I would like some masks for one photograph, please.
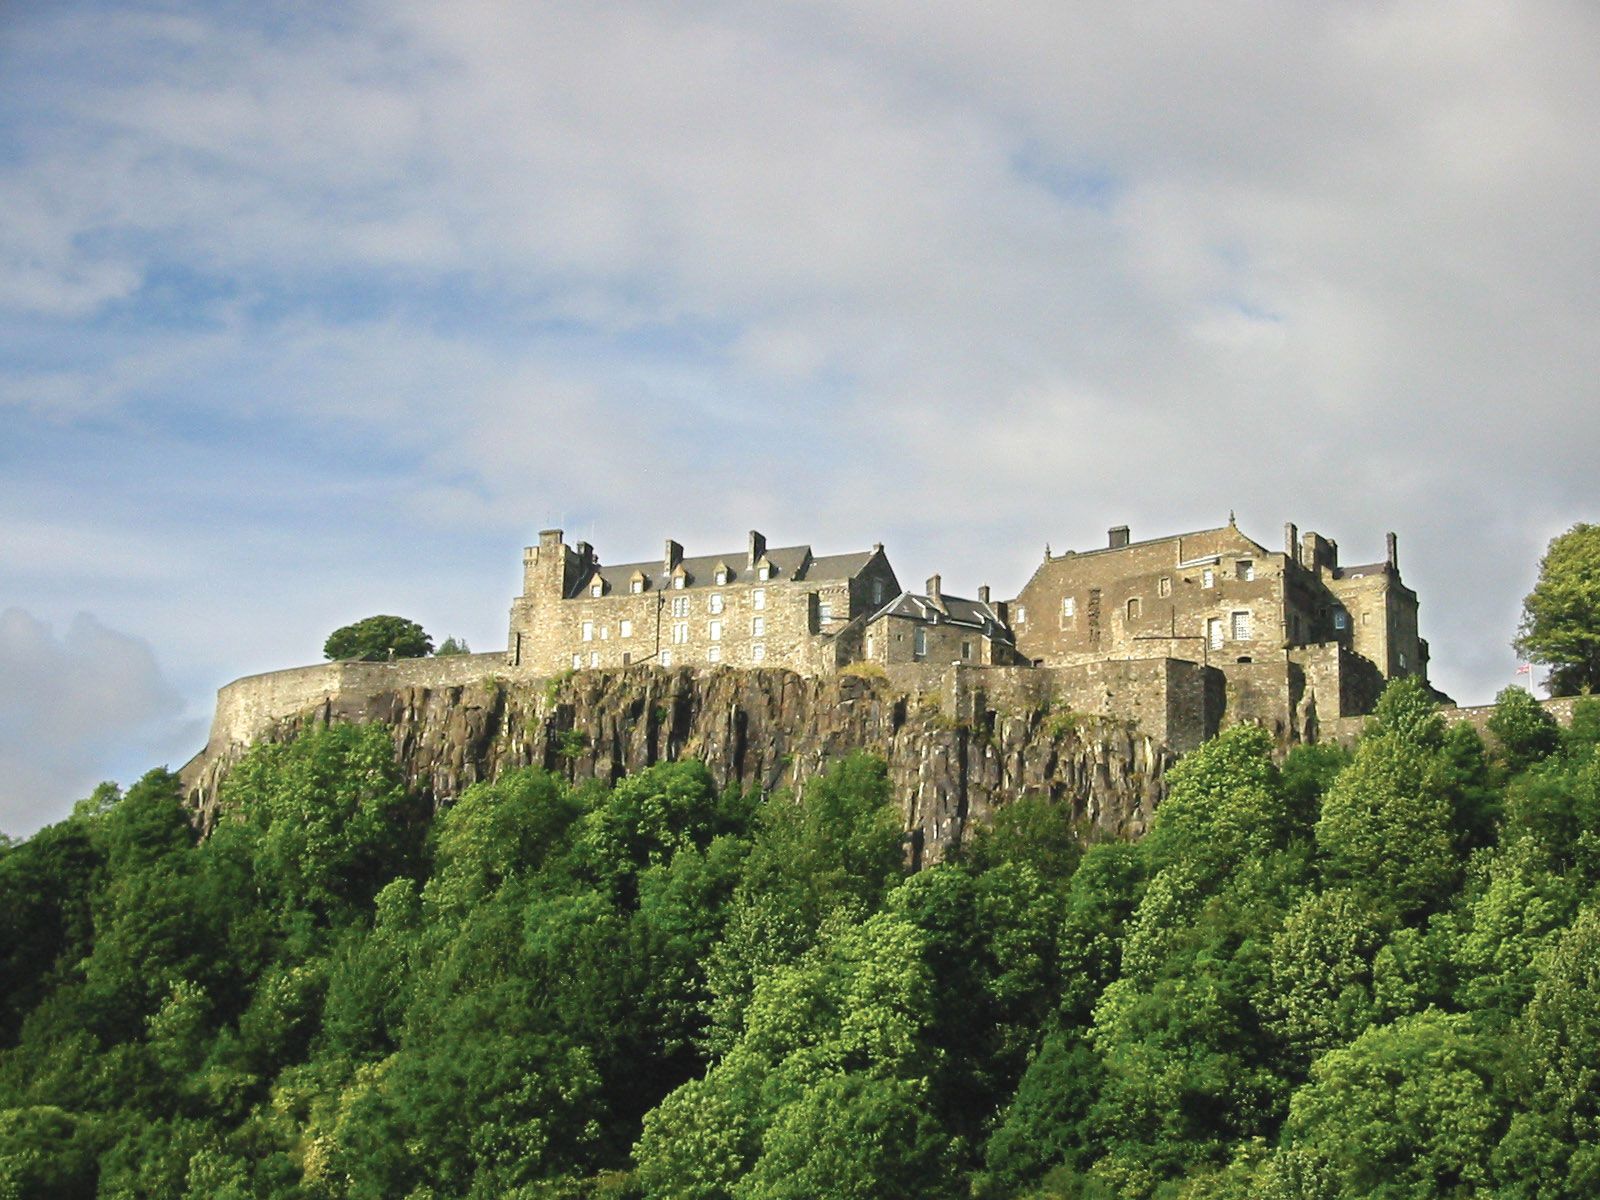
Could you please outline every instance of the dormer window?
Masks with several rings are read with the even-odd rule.
[[[726,586],[729,580],[729,571],[724,567],[719,567],[716,571],[714,576],[715,582],[718,586]]]
[[[683,574],[673,576],[672,587],[675,589],[681,589],[685,588],[686,578]]]
[[[629,589],[632,594],[642,594],[646,589],[648,585],[647,579],[643,572],[636,570],[630,578]]]
[[[604,589],[603,581],[598,578],[592,583],[590,591],[593,598],[599,598],[603,595]]]
[[[634,594],[641,594],[644,589],[644,580],[636,579],[631,582],[631,592]]]
[[[763,582],[768,581],[771,577],[771,567],[764,564],[758,568],[758,579]]]

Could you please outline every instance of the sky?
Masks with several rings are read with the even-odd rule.
[[[204,744],[215,689],[235,676],[316,661],[329,630],[375,612],[399,613],[481,650],[502,646],[523,546],[554,525],[614,562],[655,556],[668,535],[696,554],[743,546],[748,528],[827,554],[885,543],[903,584],[942,571],[949,592],[1015,595],[1044,552],[1101,546],[1112,524],[1147,538],[1226,522],[1277,549],[1285,520],[1337,539],[1346,562],[1379,560],[1391,529],[1432,650],[1434,682],[1463,703],[1483,703],[1516,677],[1509,642],[1547,541],[1594,511],[1600,367],[1600,7],[1582,2],[993,3],[868,0],[480,3],[82,3],[0,4],[0,830],[20,836],[63,816],[99,782],[181,764]]]

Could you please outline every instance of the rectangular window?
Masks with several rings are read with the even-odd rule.
[[[1202,587],[1208,589],[1215,587],[1215,571],[1209,567],[1202,570]]]
[[[715,575],[715,583],[719,586],[725,586],[728,581],[728,573],[724,570],[718,570]]]
[[[1142,610],[1142,600],[1138,597],[1129,598],[1126,604],[1126,615],[1129,622],[1135,621],[1140,618]]]
[[[609,634],[609,626],[605,625],[601,625],[599,628],[599,636],[600,640],[608,640]]]
[[[759,662],[765,660],[765,647],[763,643],[753,643],[751,649],[751,653],[752,661]]]
[[[961,656],[964,661],[970,661],[972,657],[972,651],[973,649],[971,641],[963,641],[961,645]]]
[[[689,639],[689,627],[687,621],[673,622],[671,633],[671,643],[677,645],[686,644]]]
[[[583,621],[581,628],[581,640],[586,641],[592,641],[594,638],[594,623],[591,621]]]
[[[758,611],[763,610],[766,606],[766,590],[757,588],[752,591],[752,608]]]
[[[622,658],[622,662],[625,667],[631,664],[631,653],[625,652]]]
[[[1026,607],[1023,605],[1017,605],[1015,612],[1015,622],[1018,624],[1026,624]]]
[[[717,663],[721,661],[721,648],[719,644],[713,644],[708,648],[707,655],[707,660],[712,663]]]
[[[630,589],[633,594],[641,594],[644,589],[644,581],[639,579],[631,580]]]
[[[713,620],[708,623],[708,633],[709,639],[713,642],[721,641],[723,629],[723,624],[721,620]]]
[[[832,614],[831,603],[823,602],[818,605],[818,619],[820,623],[829,623],[832,619]]]
[[[1348,628],[1348,617],[1346,612],[1341,610],[1334,613],[1334,627],[1338,630],[1342,631]]]
[[[674,617],[687,617],[689,609],[689,601],[687,597],[674,597],[671,602],[671,615]]]
[[[1221,649],[1224,643],[1223,634],[1223,621],[1219,618],[1213,617],[1206,620],[1206,637],[1208,646],[1214,650]]]
[[[920,626],[915,629],[914,636],[914,654],[916,658],[921,659],[925,657],[927,652],[926,630]]]
[[[708,611],[712,614],[719,614],[723,611],[724,601],[722,594],[718,593],[714,593],[709,597],[708,604]]]
[[[575,670],[581,669],[582,665],[582,658],[581,654],[574,654],[572,657],[572,669]]]
[[[600,656],[598,650],[590,653],[589,664],[590,668],[598,668],[600,664]]]
[[[1247,641],[1252,639],[1251,624],[1251,614],[1247,612],[1233,612],[1231,616],[1231,627],[1232,641]]]
[[[1171,577],[1163,576],[1158,579],[1158,596],[1162,598],[1170,597],[1171,592]]]
[[[1254,568],[1253,561],[1245,560],[1239,560],[1236,565],[1236,572],[1237,578],[1241,581],[1252,581],[1254,578]]]
[[[882,580],[875,579],[872,584],[872,595],[874,604],[881,604],[884,599],[884,584]]]
[[[633,630],[632,621],[626,619],[619,621],[619,637],[626,639],[632,637]]]
[[[660,653],[659,661],[663,667],[670,667],[672,664],[672,654],[670,650],[663,649]]]
[[[760,637],[764,636],[765,628],[764,617],[758,616],[752,618],[751,627],[751,635],[754,637]]]
[[[684,589],[686,582],[686,576],[682,575],[673,576],[672,585],[673,589]]]
[[[758,579],[764,582],[770,578],[771,570],[769,566],[763,566],[758,569]]]
[[[870,660],[874,657],[875,645],[875,640],[874,635],[868,634],[865,640],[865,657]]]

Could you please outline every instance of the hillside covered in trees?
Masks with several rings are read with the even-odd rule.
[[[718,794],[697,762],[658,765],[605,789],[526,769],[474,787],[434,819],[400,783],[385,727],[334,726],[252,751],[225,784],[226,820],[197,842],[171,774],[153,771],[124,795],[103,787],[69,819],[0,854],[0,1197],[685,1198],[692,1200],[1131,1198],[1592,1197],[1600,1188],[1600,700],[1581,702],[1563,733],[1520,691],[1501,700],[1492,753],[1468,726],[1446,729],[1415,686],[1397,684],[1356,749],[1298,748],[1279,768],[1263,732],[1237,727],[1183,760],[1146,839],[1084,845],[1052,805],[1022,796],[953,861],[909,876],[881,762],[854,756],[794,797]]]

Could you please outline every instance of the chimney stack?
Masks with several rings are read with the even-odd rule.
[[[988,604],[990,601],[990,587],[986,584],[980,586],[978,590],[978,598],[981,603]]]
[[[1397,534],[1391,531],[1386,536],[1387,563],[1391,571],[1398,571],[1397,550]]]
[[[1297,526],[1292,522],[1286,522],[1284,527],[1285,537],[1285,553],[1292,561],[1299,562],[1299,538]]]
[[[674,540],[668,538],[665,543],[663,562],[663,573],[670,575],[683,559],[683,546]]]
[[[928,578],[926,584],[926,591],[929,599],[937,605],[942,605],[941,584],[941,576],[936,573]]]
[[[750,530],[748,536],[747,569],[754,570],[756,564],[765,553],[766,549],[766,540],[763,534],[755,530]]]
[[[1108,544],[1111,549],[1127,547],[1130,540],[1130,528],[1126,525],[1120,525],[1111,528],[1108,532]]]

